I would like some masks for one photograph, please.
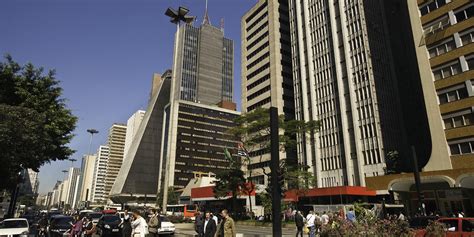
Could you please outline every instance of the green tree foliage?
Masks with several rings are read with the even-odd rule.
[[[55,77],[55,72],[51,70],[45,74],[43,68],[35,68],[31,63],[21,66],[13,60],[11,56],[7,55],[4,62],[0,62],[0,164],[0,189],[12,187],[18,179],[18,172],[24,168],[30,168],[36,171],[44,164],[51,161],[67,159],[74,151],[67,146],[73,136],[72,132],[75,128],[77,119],[65,105],[65,100],[61,98],[62,89]]]
[[[178,204],[179,196],[174,187],[175,186],[169,186],[168,189],[168,204],[170,205],[174,205]],[[162,205],[163,203],[163,194],[161,190],[160,192],[157,196],[157,205]]]

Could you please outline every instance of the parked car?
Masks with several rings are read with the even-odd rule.
[[[103,214],[99,212],[91,212],[86,214],[87,217],[92,219],[93,224],[96,225],[101,217],[103,216]]]
[[[167,217],[163,216],[160,216],[161,224],[161,228],[158,229],[158,234],[161,235],[174,235],[175,231],[175,225],[172,223],[170,221]]]
[[[72,226],[74,222],[74,221],[73,217],[69,216],[59,215],[54,215],[50,220],[48,230],[48,236],[51,237],[62,237],[65,232],[69,230]]]
[[[28,220],[24,218],[12,218],[10,219],[6,219],[1,222],[0,223],[0,236],[13,236],[28,237],[29,233],[29,227]]]
[[[122,220],[121,219],[118,215],[103,215],[99,220],[96,227],[97,227],[97,234],[102,237],[109,236],[121,236],[121,232],[120,225]]]

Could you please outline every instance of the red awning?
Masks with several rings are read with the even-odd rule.
[[[337,186],[339,187],[318,188],[314,188],[306,191],[290,190],[285,193],[285,201],[294,201],[298,200],[298,197],[310,197],[333,196],[347,195],[356,196],[376,196],[376,191],[370,190],[365,187],[357,186]]]
[[[213,190],[214,186],[207,186],[203,187],[191,188],[191,197],[192,199],[201,198],[212,198],[214,197],[214,193]],[[241,193],[240,196],[248,196],[248,194],[246,193]],[[255,190],[253,190],[250,195],[253,196],[255,196]],[[231,197],[231,193],[229,192],[227,195],[227,197]]]

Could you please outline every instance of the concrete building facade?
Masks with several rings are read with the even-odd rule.
[[[92,194],[91,199],[94,204],[102,203],[106,200],[107,196],[105,192],[105,180],[107,168],[107,163],[109,155],[109,146],[100,145],[97,153],[97,157],[95,161],[94,170],[93,181]]]
[[[272,1],[260,0],[241,18],[241,40],[242,44],[241,53],[242,77],[241,84],[242,96],[241,94],[242,109],[242,113],[251,112],[259,107],[268,108],[271,106],[278,108],[278,113],[289,119],[295,119],[295,102],[292,71],[290,37],[290,29],[288,1],[284,0]],[[255,184],[267,184],[266,176],[261,172],[264,167],[269,173],[269,167],[270,153],[263,149],[254,148],[248,147],[251,162],[246,168],[252,170]],[[280,152],[280,159],[296,159],[296,154],[288,152]]]
[[[95,163],[96,164],[97,155],[86,155],[82,157],[81,174],[79,191],[79,195],[78,202],[82,202],[91,201],[93,185],[94,181]]]
[[[105,181],[105,196],[108,197],[113,186],[116,180],[124,158],[124,150],[126,134],[127,126],[123,124],[113,124],[109,131],[108,141],[107,145],[109,148],[109,155],[108,155],[106,172]]]
[[[63,183],[67,184],[63,187],[65,190],[65,199],[64,197],[65,204],[69,204],[71,208],[74,208],[76,204],[76,201],[78,197],[79,183],[80,178],[81,170],[80,168],[71,167],[69,169],[67,183],[66,181]]]
[[[127,154],[130,147],[132,143],[133,139],[137,132],[145,114],[145,111],[141,110],[137,110],[127,121],[127,131],[125,141],[124,152],[125,158],[123,159],[127,159]]]

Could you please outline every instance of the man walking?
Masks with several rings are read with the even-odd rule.
[[[161,223],[159,215],[156,209],[151,209],[151,214],[150,218],[148,222],[148,229],[151,236],[152,237],[157,237],[158,235],[158,230],[161,226]]]
[[[205,218],[202,232],[204,237],[214,237],[216,232],[216,223],[211,216],[211,212],[207,212]]]
[[[230,217],[227,210],[225,209],[221,211],[222,220],[217,229],[217,233],[216,236],[219,237],[236,237],[236,232],[234,220]]]
[[[298,233],[300,236],[301,237],[303,237],[304,218],[301,213],[300,211],[297,211],[295,215],[295,222],[297,229],[296,237],[298,237]]]
[[[204,220],[200,212],[198,212],[200,211],[196,212],[195,221],[195,231],[197,232],[197,236],[200,237],[204,236],[203,235],[202,230],[203,230]]]

